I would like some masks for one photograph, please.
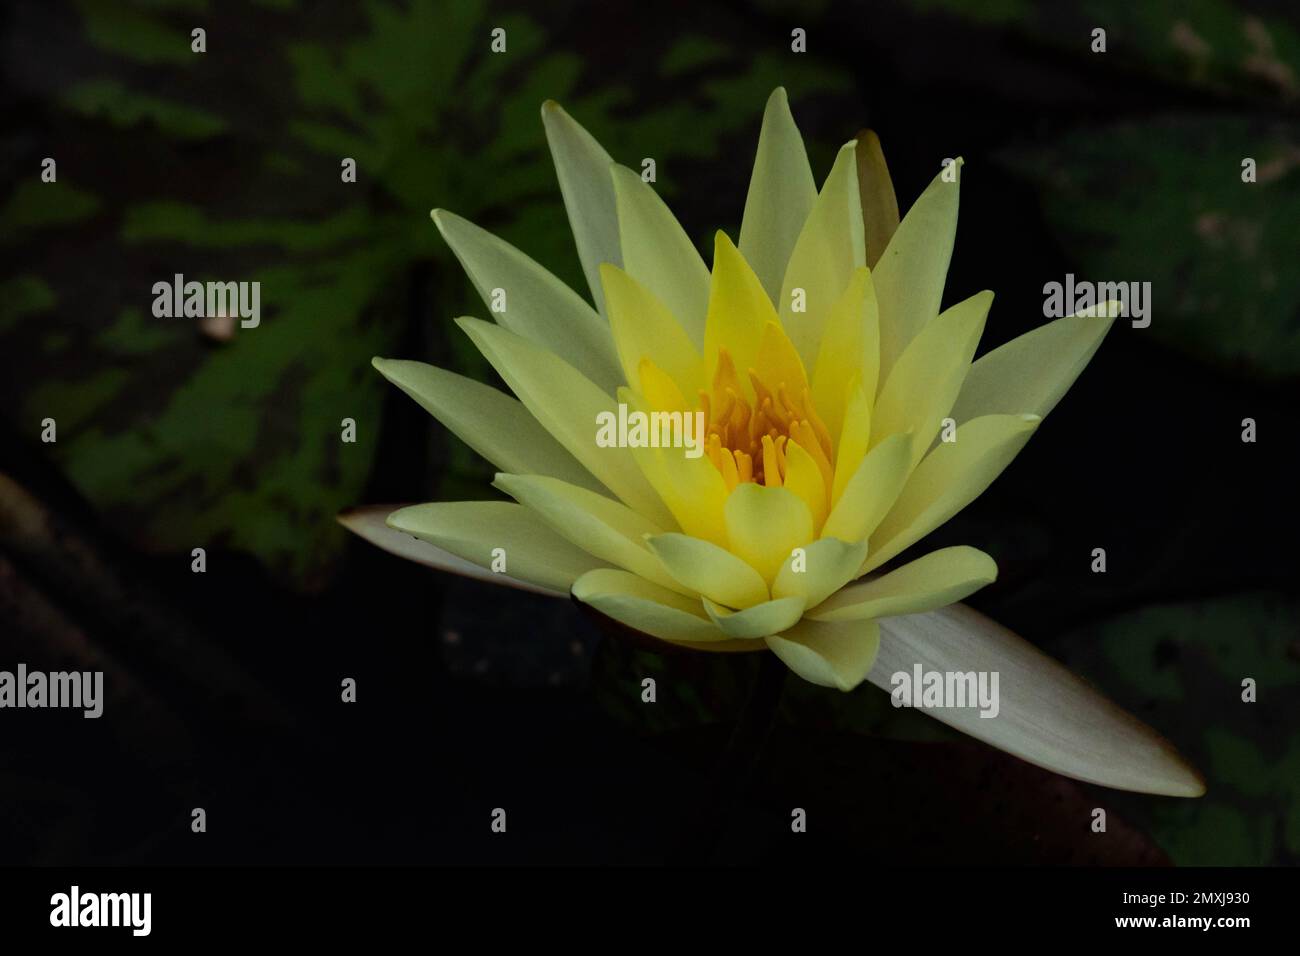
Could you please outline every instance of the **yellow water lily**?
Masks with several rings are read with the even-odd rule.
[[[995,720],[967,707],[933,712],[936,717],[1025,759],[1083,780],[1160,793],[1197,796],[1204,788],[1198,776],[1163,739],[1023,641],[957,602],[996,578],[995,561],[972,546],[944,547],[892,568],[886,565],[980,495],[1021,449],[1090,359],[1113,322],[1110,309],[1055,320],[973,360],[993,297],[985,291],[940,311],[957,218],[962,161],[946,163],[901,220],[878,139],[866,132],[841,148],[819,191],[782,89],[767,103],[738,241],[717,232],[710,266],[644,177],[613,162],[593,137],[553,102],[543,105],[543,120],[592,303],[562,284],[526,255],[453,213],[435,209],[433,219],[496,320],[459,318],[457,322],[517,397],[421,362],[375,359],[376,368],[499,470],[494,485],[514,500],[420,504],[391,512],[360,509],[342,517],[353,530],[396,553],[496,582],[573,597],[608,618],[667,643],[703,651],[770,651],[804,680],[844,691],[914,669],[999,672],[1002,702]],[[597,442],[598,423],[614,415],[673,424],[655,441]]]

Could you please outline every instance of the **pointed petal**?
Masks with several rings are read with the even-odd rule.
[[[873,412],[872,424],[873,440],[897,433],[913,432],[912,465],[920,461],[938,433],[960,391],[983,329],[993,296],[991,292],[982,292],[951,307],[925,326],[909,345],[892,369]]]
[[[729,638],[705,615],[698,599],[690,599],[625,571],[610,569],[591,571],[573,584],[572,593],[575,598],[628,627],[660,639],[675,642],[724,642]]]
[[[728,493],[725,480],[707,457],[688,458],[680,448],[635,447],[630,450],[634,460],[676,526],[689,535],[724,546],[728,543],[723,512]],[[619,390],[619,399],[632,411],[644,411],[644,403],[629,388]],[[660,521],[661,526],[672,527],[669,523]]]
[[[870,427],[871,399],[861,383],[855,382],[850,391],[845,406],[842,425],[836,446],[835,472],[833,482],[831,500],[832,509],[838,504],[848,483],[856,473],[867,451],[871,434]]]
[[[609,170],[614,161],[596,140],[554,101],[548,101],[542,105],[542,116],[560,187],[579,256],[597,309],[604,314],[604,305],[598,266],[607,262],[621,266],[622,261],[615,193]]]
[[[495,388],[425,363],[375,358],[371,362],[382,375],[416,401],[474,451],[500,469],[522,473],[547,475],[593,491],[604,491],[603,486],[533,418],[521,403]]]
[[[660,526],[671,529],[675,522],[641,471],[628,448],[597,446],[595,439],[601,413],[616,413],[615,401],[563,360],[498,326],[472,318],[460,318],[457,322],[542,426],[619,499]]]
[[[863,570],[868,571],[880,565],[948,520],[981,494],[1024,446],[1041,420],[1035,416],[995,415],[978,418],[956,429],[955,442],[938,444],[913,472],[894,505],[872,536],[872,549]]]
[[[805,680],[820,686],[850,691],[863,681],[871,670],[881,644],[878,624],[874,622],[823,623],[805,619],[785,633],[767,638],[767,645],[789,668]]]
[[[493,484],[533,512],[556,533],[600,561],[623,568],[662,586],[674,589],[679,588],[644,542],[645,535],[662,534],[664,530],[619,502],[554,479],[533,475],[511,475],[502,473],[497,475]]]
[[[495,573],[434,545],[387,525],[387,516],[410,505],[373,505],[353,508],[339,514],[336,520],[350,531],[372,544],[393,555],[443,571],[483,581],[556,597],[565,597],[566,590],[547,587],[502,573]]]
[[[1069,777],[1114,788],[1175,796],[1195,797],[1205,793],[1204,779],[1158,733],[1101,695],[1083,680],[1018,636],[963,605],[883,621],[880,653],[868,680],[886,691],[892,690],[891,675],[901,672],[911,675],[918,664],[926,671],[998,673],[998,716],[983,719],[978,708],[928,709],[928,715],[1022,759]]]
[[[864,222],[864,234],[867,266],[874,268],[897,229],[900,221],[896,196],[878,136],[872,130],[865,130],[858,134],[856,151],[859,191]]]
[[[877,308],[870,273],[865,266],[855,270],[849,284],[832,308],[823,333],[811,382],[813,403],[831,435],[839,437],[844,422],[846,399],[855,380],[861,383],[865,395],[875,398],[877,387],[879,337]]]
[[[772,587],[772,597],[777,598],[796,596],[803,598],[806,607],[816,607],[854,578],[866,557],[868,548],[867,541],[848,542],[833,538],[823,538],[808,545],[801,560],[797,564],[795,554],[787,559],[778,573]],[[804,567],[802,571],[794,570],[800,566]]]
[[[756,272],[770,301],[777,302],[792,250],[816,200],[817,190],[802,139],[791,114],[785,90],[779,87],[769,98],[764,115],[740,233],[740,250]]]
[[[731,550],[758,571],[765,581],[771,582],[795,547],[806,546],[812,540],[812,518],[804,502],[788,490],[778,487],[764,487],[754,483],[741,483],[731,493],[725,503],[725,521]]]
[[[881,376],[885,381],[895,362],[923,327],[938,314],[952,252],[958,213],[961,159],[957,159],[956,182],[944,182],[942,172],[934,179],[905,216],[873,271],[881,318]]]
[[[963,599],[997,578],[997,567],[992,558],[977,549],[965,546],[955,546],[932,552],[875,579],[852,585],[837,592],[808,615],[814,619],[826,621],[861,620],[912,614],[945,606]]]
[[[870,451],[846,485],[844,491],[822,529],[822,537],[834,537],[846,541],[859,541],[871,535],[896,502],[908,479],[911,456],[911,435],[902,434],[891,436]]]
[[[733,611],[705,598],[703,604],[713,622],[731,637],[739,639],[759,639],[787,630],[798,622],[804,609],[803,598],[793,596],[770,601],[738,611]]]
[[[760,380],[775,390],[784,384],[790,397],[800,396],[808,386],[805,368],[800,356],[790,339],[777,322],[769,322],[764,327],[753,367]]]
[[[612,171],[617,207],[624,270],[643,285],[669,309],[696,349],[700,348],[703,342],[710,281],[709,271],[695,246],[668,207],[652,188],[635,172],[623,166],[614,166]]]
[[[406,507],[390,514],[387,520],[388,526],[412,535],[489,570],[494,560],[501,556],[496,549],[504,551],[504,574],[554,590],[568,590],[576,579],[593,568],[604,567],[603,563],[557,535],[529,510],[518,504],[495,501],[469,501],[465,502],[437,502]]]
[[[826,519],[828,508],[826,482],[821,469],[811,455],[797,442],[789,441],[785,447],[786,473],[783,479],[783,487],[798,496],[808,507],[813,523],[814,535],[818,533]]]
[[[624,270],[606,263],[601,268],[610,327],[627,383],[640,387],[640,363],[647,357],[671,378],[685,395],[693,395],[704,385],[702,360],[697,350],[666,305],[645,286]]]
[[[1114,321],[1113,315],[1102,314],[1066,317],[1044,324],[987,353],[972,365],[951,413],[957,424],[985,415],[1028,413],[1045,417],[1070,387],[1097,350]]]
[[[444,210],[433,210],[432,218],[487,306],[493,308],[493,289],[505,290],[505,311],[492,314],[501,325],[555,354],[582,371],[600,387],[611,393],[622,381],[608,325],[584,299],[522,252],[472,223]]]
[[[744,397],[753,400],[753,391],[745,371],[755,364],[764,327],[769,323],[779,323],[778,315],[753,270],[725,233],[718,231],[715,237],[715,248],[706,326],[704,358],[706,375],[713,375],[717,366],[720,347],[727,347],[738,373]]]
[[[746,608],[769,600],[768,587],[759,574],[739,557],[710,542],[680,534],[670,533],[648,538],[647,544],[673,578],[692,592],[732,608]]]
[[[863,228],[857,182],[855,142],[843,146],[792,251],[783,282],[779,310],[782,324],[807,366],[811,366],[816,358],[823,328],[832,307],[849,283],[854,270],[865,263]],[[806,311],[794,313],[791,293],[794,288],[804,289]]]

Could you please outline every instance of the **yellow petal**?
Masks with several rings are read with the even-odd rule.
[[[811,455],[798,442],[790,441],[785,445],[786,472],[781,485],[800,497],[807,506],[812,517],[814,535],[820,530],[828,514],[827,485],[822,470]]]
[[[907,481],[912,457],[911,435],[892,435],[871,450],[863,459],[856,471],[846,484],[844,491],[822,528],[822,536],[854,542],[869,537],[894,504]]]
[[[845,414],[845,401],[855,380],[860,382],[866,396],[873,399],[876,393],[878,364],[878,315],[869,271],[864,267],[855,270],[848,286],[832,308],[826,324],[811,382],[813,402],[831,435],[840,436]]]
[[[962,159],[958,158],[954,182],[944,182],[942,170],[908,211],[873,270],[875,289],[881,315],[881,377],[886,381],[894,364],[915,336],[938,314],[952,251],[957,219]]]
[[[648,410],[690,412],[692,408],[676,381],[653,362],[649,357],[642,359],[639,368],[640,391]]]
[[[1070,316],[1040,326],[987,353],[972,365],[951,413],[958,424],[983,415],[1028,413],[1044,417],[1052,410],[1088,363],[1113,323],[1115,318],[1104,309],[1097,309],[1102,314]]]
[[[807,379],[802,360],[788,337],[776,322],[769,322],[764,325],[758,351],[752,366],[760,381],[772,391],[775,399],[777,389],[784,384],[788,396],[793,400],[798,399],[808,387]]]
[[[472,223],[445,210],[433,210],[432,219],[495,318],[503,326],[556,354],[581,371],[601,388],[612,393],[621,380],[617,358],[607,322],[578,294],[519,250]],[[504,311],[496,312],[494,300],[496,289],[504,291]]]
[[[798,496],[783,488],[763,487],[753,483],[737,485],[725,502],[725,520],[730,550],[756,569],[766,582],[772,582],[783,563],[796,547],[807,545],[812,539],[812,518],[807,506]]]
[[[548,100],[542,107],[542,118],[572,232],[583,268],[597,309],[603,314],[605,310],[599,268],[602,263],[622,264],[616,198],[609,170],[614,161],[592,136],[556,103]]]
[[[646,543],[675,581],[690,591],[732,608],[745,608],[768,601],[770,595],[766,584],[758,573],[740,558],[713,543],[681,534],[669,533],[649,538]]]
[[[920,460],[941,428],[960,390],[981,335],[992,299],[992,292],[982,292],[951,307],[922,329],[893,367],[873,411],[872,426],[873,444],[891,434],[909,432],[913,433],[912,466]]]
[[[777,301],[792,250],[817,198],[816,186],[801,137],[791,114],[785,90],[780,87],[773,92],[766,105],[740,233],[740,247],[746,260],[752,264],[770,301]]]
[[[777,313],[754,272],[724,232],[716,233],[713,268],[705,334],[704,364],[707,375],[712,375],[718,364],[720,349],[725,347],[731,356],[744,397],[752,401],[753,391],[746,372],[755,363],[764,325],[778,322]]]
[[[416,401],[474,451],[502,470],[547,475],[595,491],[604,491],[603,486],[539,424],[520,402],[495,388],[425,363],[375,358],[371,362],[382,375]]]
[[[729,640],[728,636],[706,616],[698,600],[688,598],[656,585],[628,572],[614,569],[604,569],[583,575],[571,587],[575,598],[628,627],[661,639],[676,642],[720,642]]]
[[[511,502],[471,502],[430,503],[406,507],[392,513],[387,520],[389,526],[417,537],[479,566],[490,569],[504,557],[503,575],[559,590],[567,590],[576,579],[590,570],[604,566],[602,562],[556,534],[528,509]]]
[[[625,271],[607,264],[600,266],[605,290],[606,307],[615,344],[628,384],[638,385],[640,363],[648,357],[675,381],[685,394],[693,395],[703,386],[703,366],[699,355],[686,333],[665,305],[643,285]]]
[[[874,664],[880,645],[879,629],[875,622],[824,623],[805,619],[783,634],[767,637],[767,645],[792,671],[811,683],[849,692],[864,680]]]
[[[782,324],[794,343],[801,357],[810,365],[815,361],[824,326],[832,306],[848,285],[854,270],[865,263],[862,214],[858,195],[855,142],[842,147],[795,245],[783,280],[779,312]],[[804,290],[806,311],[795,313],[792,293],[795,288]]]
[[[793,596],[770,601],[738,611],[733,611],[705,598],[703,604],[713,622],[731,637],[739,639],[759,639],[787,630],[799,621],[804,608],[803,598]]]
[[[810,613],[810,617],[823,621],[863,620],[916,613],[946,606],[963,599],[996,579],[998,567],[990,556],[972,547],[956,546],[931,552],[880,577],[843,588]]]
[[[859,191],[864,222],[864,234],[867,266],[874,268],[897,229],[900,221],[896,195],[879,140],[874,131],[865,130],[858,134],[856,151]]]
[[[671,529],[675,521],[638,466],[629,449],[597,446],[595,439],[601,413],[616,412],[614,400],[564,361],[498,326],[472,318],[460,318],[457,322],[540,424],[618,498],[660,526]]]
[[[706,456],[688,459],[683,448],[646,448],[630,449],[636,463],[662,503],[672,515],[677,526],[687,534],[713,542],[724,547],[728,544],[723,513],[728,491],[724,478]],[[628,405],[630,411],[645,411],[645,403],[631,390],[624,388],[619,391],[619,400]],[[665,528],[670,525],[660,522]]]
[[[623,166],[613,166],[612,173],[618,212],[623,268],[668,307],[697,350],[701,346],[709,294],[709,272],[698,251],[666,204],[639,174]]]
[[[536,514],[554,531],[571,543],[604,562],[621,567],[662,586],[674,589],[681,589],[645,544],[645,536],[663,534],[663,529],[620,503],[555,479],[532,475],[511,475],[502,473],[495,476],[494,485]]]
[[[915,469],[893,507],[872,536],[872,549],[863,568],[864,572],[880,565],[942,524],[979,496],[1024,446],[1041,420],[1033,415],[991,415],[975,419],[957,428],[954,442],[938,444]]]
[[[815,607],[855,577],[864,561],[868,550],[868,541],[848,542],[833,538],[823,538],[806,546],[802,555],[793,555],[787,559],[778,573],[772,587],[772,597],[800,596],[808,607]]]
[[[840,501],[845,487],[856,472],[867,452],[870,435],[870,400],[864,388],[856,382],[850,386],[848,401],[845,406],[843,423],[836,448],[835,470],[830,504],[833,508]]]

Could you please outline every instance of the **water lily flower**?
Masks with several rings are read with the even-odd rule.
[[[456,320],[516,396],[421,362],[375,359],[375,367],[499,470],[494,485],[515,501],[446,502],[348,512],[340,519],[356,532],[397,554],[484,580],[571,597],[624,626],[684,649],[771,652],[804,680],[847,692],[865,680],[889,690],[896,672],[998,672],[1001,706],[992,720],[973,707],[929,711],[938,719],[1021,758],[1069,776],[1120,788],[1191,797],[1205,791],[1200,777],[1167,742],[1033,646],[958,602],[997,577],[995,561],[972,546],[944,547],[892,568],[890,562],[978,497],[1019,452],[1098,349],[1115,312],[1106,308],[1049,322],[973,360],[993,297],[985,291],[940,311],[957,218],[961,160],[943,167],[901,220],[879,141],[867,131],[841,148],[819,192],[783,89],[767,102],[738,242],[718,231],[710,268],[673,214],[640,174],[614,163],[594,138],[555,103],[544,104],[543,120],[592,303],[561,283],[528,256],[453,213],[435,209],[432,218],[494,316]],[[666,422],[703,423],[695,454],[670,442],[597,443],[597,422],[619,408]]]

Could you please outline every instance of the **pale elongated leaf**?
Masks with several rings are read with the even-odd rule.
[[[697,349],[702,348],[710,285],[710,273],[699,252],[667,205],[639,175],[626,167],[613,166],[612,173],[617,205],[624,270],[666,305]]]
[[[1174,796],[1195,797],[1205,793],[1204,779],[1162,736],[1095,690],[1091,685],[1013,633],[966,606],[957,604],[939,610],[882,620],[880,650],[867,680],[886,691],[893,691],[892,675],[901,671],[913,676],[917,664],[926,672],[995,672],[999,675],[997,716],[982,718],[978,707],[926,709],[927,714],[965,733],[1034,764],[1069,777],[1114,788]]]
[[[615,192],[610,172],[613,161],[601,145],[556,102],[548,101],[542,106],[542,116],[562,195],[582,266],[597,309],[604,315],[604,303],[599,272],[600,265],[607,262],[622,267],[622,259]]]
[[[1042,325],[985,354],[971,366],[950,414],[957,424],[988,414],[1034,414],[1042,418],[1052,410],[1092,358],[1114,321],[1113,307],[1109,303],[1092,313],[1066,317]]]
[[[339,514],[336,520],[350,531],[372,544],[396,556],[440,570],[483,581],[556,597],[566,597],[568,592],[550,588],[493,572],[434,545],[391,527],[386,524],[389,515],[411,505],[400,504],[396,505],[369,505],[353,508]]]
[[[755,272],[771,300],[777,303],[790,257],[803,226],[816,200],[817,190],[803,142],[790,111],[786,91],[780,87],[771,94],[766,106],[740,232],[740,251]]]
[[[960,167],[962,160],[957,159],[957,174],[952,182],[945,181],[942,170],[905,215],[872,272],[880,313],[880,382],[886,382],[893,365],[919,331],[938,314],[954,243],[958,210]]]
[[[485,568],[496,569],[551,590],[569,589],[575,580],[590,570],[607,566],[603,562],[557,534],[529,509],[513,502],[491,501],[451,501],[418,504],[395,511],[386,518],[390,527],[405,532]]]
[[[563,358],[604,390],[611,393],[623,381],[608,324],[583,298],[524,253],[480,227],[441,208],[430,215],[488,308],[494,309],[494,289],[504,293],[504,311],[493,311],[493,316],[501,325]]]
[[[371,363],[381,374],[411,397],[473,450],[503,471],[550,476],[597,492],[603,492],[605,487],[544,429],[520,402],[493,387],[422,362],[374,358]]]

